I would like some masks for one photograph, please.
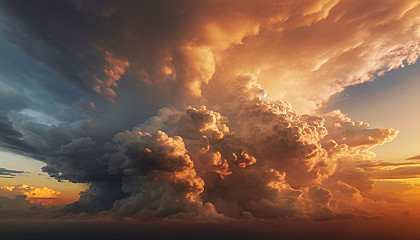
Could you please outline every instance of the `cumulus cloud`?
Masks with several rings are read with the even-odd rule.
[[[79,200],[65,207],[62,211],[76,213],[86,212],[94,216],[130,217],[136,219],[175,218],[304,218],[323,220],[356,216],[372,217],[383,214],[372,194],[373,179],[388,176],[414,176],[417,167],[401,167],[387,172],[377,170],[390,164],[374,162],[371,148],[388,142],[397,136],[398,131],[393,129],[371,129],[367,123],[353,121],[338,110],[323,115],[315,112],[325,101],[348,86],[372,80],[376,76],[417,61],[419,49],[419,3],[411,1],[343,1],[319,0],[309,3],[305,1],[133,1],[125,4],[115,1],[91,1],[78,4],[72,1],[28,3],[9,1],[2,3],[9,17],[18,21],[14,24],[21,27],[14,31],[8,25],[6,34],[18,49],[53,70],[58,79],[79,92],[64,102],[65,109],[45,107],[37,93],[25,97],[3,88],[1,99],[14,104],[0,108],[1,147],[42,160],[46,165],[42,170],[57,180],[89,184],[89,189],[81,193]],[[26,107],[57,115],[57,124],[46,124],[24,113]],[[48,92],[58,92],[61,88],[46,80],[35,80]],[[159,108],[157,115],[144,121],[143,111],[150,112]],[[32,36],[39,45],[37,49],[27,42]],[[32,92],[22,85],[15,85],[23,92]]]
[[[123,194],[106,205],[96,205],[98,214],[129,217],[138,219],[167,217],[171,218],[200,217],[211,218],[229,217],[236,218],[276,218],[280,217],[305,218],[320,220],[349,217],[364,213],[375,201],[367,196],[372,187],[371,172],[357,166],[361,159],[369,160],[374,156],[368,149],[391,139],[396,135],[394,130],[369,129],[361,123],[357,124],[340,114],[326,117],[300,115],[293,111],[290,104],[270,99],[252,77],[241,77],[226,97],[232,100],[224,105],[215,105],[216,111],[203,106],[197,108],[189,106],[184,109],[166,108],[160,110],[158,114],[132,130],[116,134],[112,142],[101,146],[86,139],[79,139],[80,143],[73,143],[57,152],[56,172],[46,168],[50,175],[59,179],[69,179],[76,182],[90,182],[94,183],[73,206],[82,204],[92,205],[107,192],[103,192],[108,186],[98,184],[106,179],[107,173],[120,179],[120,189]],[[95,173],[85,172],[95,166],[107,167],[105,173],[95,168]],[[80,157],[72,157],[73,152],[79,152]],[[370,136],[375,137],[375,141],[366,141]],[[66,161],[58,160],[65,155]],[[331,125],[327,122],[333,121],[337,124]],[[348,130],[343,132],[342,125]]]
[[[47,187],[37,187],[29,186],[25,184],[13,186],[1,186],[0,189],[3,190],[2,195],[11,196],[9,195],[18,196],[24,196],[23,198],[27,200],[29,203],[43,205],[52,205],[56,204],[55,202],[58,198],[61,192],[51,189]],[[6,192],[6,194],[3,193]],[[17,197],[20,198],[22,197]]]

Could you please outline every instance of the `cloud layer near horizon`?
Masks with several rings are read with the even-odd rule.
[[[392,129],[370,129],[368,124],[351,120],[338,110],[320,115],[315,111],[333,95],[350,85],[372,80],[377,75],[416,62],[420,50],[419,1],[318,1],[304,1],[128,1],[123,4],[115,1],[96,1],[28,2],[4,1],[1,6],[3,24],[1,30],[4,42],[12,46],[15,52],[7,52],[15,61],[25,63],[19,72],[15,65],[2,69],[1,99],[10,104],[0,106],[0,145],[3,149],[40,160],[48,164],[42,169],[55,179],[90,184],[90,188],[81,194],[80,200],[65,207],[63,211],[73,213],[86,212],[99,216],[131,217],[136,219],[161,218],[271,218],[286,217],[322,220],[360,215],[371,217],[384,214],[370,194],[372,187],[372,171],[359,166],[360,162],[372,164],[373,153],[368,149],[394,139],[398,132]],[[384,178],[394,173],[374,173]],[[159,109],[157,116],[151,117]]]

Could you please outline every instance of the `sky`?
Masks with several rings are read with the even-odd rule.
[[[336,227],[346,232],[353,225],[359,229],[366,228],[360,221],[368,219],[372,235],[381,233],[372,229],[394,221],[408,223],[400,231],[408,231],[406,240],[415,235],[413,224],[420,215],[420,146],[419,107],[420,0],[363,0],[267,1],[242,0],[224,1],[191,0],[121,1],[46,0],[28,1],[3,0],[0,6],[0,221],[22,224],[41,219],[40,231],[51,224],[61,231],[63,223],[71,222],[77,229],[87,222],[93,231],[101,224],[117,223],[114,234],[133,226],[169,226],[184,234],[187,225],[195,223],[198,229],[231,228],[230,234],[236,234],[238,224],[265,225],[265,236],[278,237],[275,225],[291,226],[286,236],[295,236],[296,223],[307,229]],[[321,237],[335,239],[337,231]],[[248,232],[261,233],[258,227],[250,227]],[[21,237],[10,230],[10,236]],[[157,236],[170,238],[170,234]]]
[[[420,128],[414,127],[418,119],[420,119],[420,110],[415,106],[419,106],[420,100],[417,94],[420,88],[420,84],[418,80],[420,75],[419,64],[417,63],[401,69],[394,70],[382,76],[376,78],[375,81],[349,87],[333,99],[327,107],[327,110],[340,109],[354,120],[363,121],[369,123],[371,127],[391,127],[400,131],[397,138],[386,144],[373,148],[372,151],[376,153],[375,159],[379,160],[396,161],[403,161],[413,156],[418,155],[418,149],[420,149]],[[389,114],[391,108],[393,114]]]

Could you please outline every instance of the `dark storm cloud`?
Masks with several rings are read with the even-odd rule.
[[[8,40],[20,47],[24,52],[49,66],[60,73],[69,81],[75,82],[78,86],[88,89],[88,85],[82,81],[92,78],[92,72],[102,67],[103,63],[92,48],[87,47],[92,44],[93,32],[88,30],[90,25],[83,22],[83,16],[79,15],[75,4],[70,1],[36,1],[26,2],[6,1],[2,3],[4,11],[9,14],[18,21],[7,26],[4,34]]]
[[[7,115],[10,111],[14,110],[14,111],[23,109],[27,105],[26,101],[28,100],[23,95],[19,94],[8,88],[4,87],[0,90],[0,102],[3,104],[0,104],[0,146],[6,149],[18,152],[30,152],[32,153],[36,151],[35,149],[22,140],[22,134],[18,131],[13,128],[12,123],[8,119]]]
[[[112,100],[117,81],[128,65],[121,57],[140,60],[134,64],[141,64],[145,68],[154,68],[157,61],[166,56],[166,50],[159,54],[160,48],[171,44],[183,24],[178,21],[173,21],[179,14],[171,8],[163,7],[168,4],[162,1],[152,2],[133,2],[131,7],[116,5],[118,9],[114,11],[113,3],[103,2],[84,2],[80,5],[72,1],[55,2],[51,1],[20,2],[12,1],[4,1],[1,6],[6,15],[2,33],[3,37],[24,53],[45,65],[50,72],[45,73],[42,66],[26,64],[27,71],[18,71],[11,68],[2,72],[7,75],[6,84],[32,97],[24,102],[27,106],[5,111],[4,128],[9,131],[2,143],[6,149],[23,154],[36,151],[48,165],[42,169],[59,180],[69,180],[73,182],[91,182],[91,188],[77,205],[79,209],[86,201],[100,209],[107,207],[122,195],[119,185],[112,182],[119,182],[118,177],[107,175],[107,163],[101,159],[103,152],[101,144],[117,132],[131,127],[139,123],[155,109],[153,105],[160,102],[154,98],[152,105],[149,97],[155,95],[153,87],[145,93],[140,90],[134,93],[130,91],[139,87],[139,83],[127,81],[118,87],[122,93],[116,106],[101,111],[102,103],[97,99],[88,97],[71,85],[76,86],[85,92],[101,96],[107,100]],[[60,123],[56,125],[46,125],[21,112],[23,108],[35,109],[43,113],[52,113]],[[81,98],[89,99],[97,110],[89,109]],[[126,106],[134,102],[140,103],[139,110],[134,111]],[[23,58],[29,62],[25,57],[15,55],[16,63]],[[35,67],[39,73],[35,76],[30,73]],[[173,7],[181,9],[178,3],[170,2]],[[44,102],[45,97],[49,98],[51,104]],[[139,59],[137,52],[146,56]],[[117,190],[110,190],[114,184]],[[111,81],[110,85],[106,86],[106,81]],[[107,90],[110,95],[102,94]],[[112,200],[106,201],[99,201],[108,198]],[[87,134],[92,138],[84,138]],[[45,93],[41,99],[41,93]],[[86,211],[90,208],[84,207]]]
[[[0,116],[0,133],[1,131],[0,140],[1,138],[0,146],[5,149],[15,152],[22,153],[36,153],[36,149],[25,142],[25,141],[21,140],[22,136],[22,134],[14,129],[12,126],[11,122],[4,116]]]
[[[78,93],[67,94],[73,90],[69,85],[64,82],[60,81],[61,77],[46,68],[32,59],[32,58],[17,51],[15,46],[11,44],[4,39],[4,24],[2,24],[0,42],[2,43],[0,49],[2,57],[0,67],[0,99],[2,104],[0,104],[0,135],[2,140],[0,144],[2,148],[11,151],[36,158],[43,158],[39,155],[34,155],[43,151],[43,149],[37,149],[37,146],[32,145],[35,141],[27,141],[30,138],[45,136],[47,131],[46,126],[40,126],[38,122],[46,119],[59,122],[65,119],[81,119],[77,116],[65,117],[71,108],[67,104],[79,99]],[[45,141],[60,143],[59,137],[56,132],[57,138],[54,140],[50,137],[36,143],[45,145]],[[25,134],[34,130],[30,136]],[[2,15],[2,20],[7,17]],[[49,135],[55,135],[50,131]],[[34,114],[34,116],[27,115]]]
[[[101,179],[100,181],[94,181],[90,182],[90,188],[80,193],[80,198],[79,200],[64,207],[62,214],[64,215],[70,212],[77,213],[85,212],[93,214],[98,213],[106,209],[110,209],[118,199],[119,200],[122,199],[128,195],[127,193],[123,192],[121,183],[121,176],[117,175],[113,175],[115,176],[110,176],[105,179]]]
[[[96,181],[107,176],[107,167],[105,163],[100,160],[100,150],[97,144],[89,138],[79,138],[72,140],[69,144],[61,146],[59,150],[50,153],[46,161],[49,166],[43,167],[43,171],[60,180],[69,180],[73,182],[89,182]]]
[[[5,31],[6,38],[18,46],[29,55],[51,67],[75,85],[88,92],[99,95],[108,100],[115,98],[114,92],[116,86],[103,86],[109,73],[103,69],[110,69],[114,71],[113,67],[117,59],[123,58],[134,62],[134,69],[147,69],[151,72],[155,71],[155,67],[168,55],[168,51],[172,51],[170,46],[188,33],[188,25],[191,25],[192,11],[181,15],[176,11],[182,11],[185,6],[192,10],[196,4],[191,2],[161,1],[132,1],[126,5],[118,4],[114,1],[91,1],[78,3],[74,1],[35,1],[25,2],[8,1],[2,2],[5,12],[18,21],[17,23],[9,22],[9,27]],[[120,59],[120,65],[127,67]],[[117,75],[125,73],[120,71]],[[140,76],[137,72],[135,76]]]
[[[151,100],[157,93],[153,88],[146,92],[142,91],[138,83],[130,81],[119,87],[122,93],[115,105],[111,106],[101,100],[108,98],[101,93],[112,91],[113,86],[125,71],[126,63],[110,53],[102,42],[107,42],[105,29],[99,30],[106,20],[99,14],[90,14],[96,10],[89,7],[84,14],[72,1],[55,2],[51,1],[40,1],[28,2],[4,1],[0,5],[2,25],[0,27],[0,51],[2,55],[0,67],[0,99],[3,104],[0,105],[0,127],[2,147],[24,155],[28,153],[46,153],[58,149],[61,145],[69,143],[72,138],[90,136],[100,141],[106,141],[119,131],[132,127],[156,111],[157,106],[162,106],[162,100]],[[52,119],[53,125],[47,125],[27,113],[26,109],[37,112],[39,116]],[[128,106],[134,101],[139,102],[139,109],[133,112]],[[96,109],[89,109],[81,105],[83,101]],[[134,94],[131,89],[140,89]],[[122,118],[118,116],[130,116]]]
[[[24,171],[14,170],[12,170],[4,168],[0,168],[0,179],[1,177],[5,177],[8,178],[6,177],[12,178],[20,174],[24,173]]]

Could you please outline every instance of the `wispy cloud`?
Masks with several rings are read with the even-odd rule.
[[[11,170],[4,168],[0,168],[0,178],[13,178],[21,174],[26,172],[23,171],[15,170]]]
[[[414,156],[412,157],[406,159],[408,160],[420,160],[420,155],[416,155],[418,156]]]
[[[415,178],[419,178],[420,176],[420,166],[408,166],[404,167],[399,167],[394,169],[388,170],[381,170],[376,172],[372,174],[372,178],[379,179],[394,179]]]
[[[393,162],[379,161],[365,160],[367,161],[362,161],[357,164],[357,166],[365,170],[371,174],[371,179],[397,179],[412,178],[416,178],[420,177],[420,161],[415,161]]]

